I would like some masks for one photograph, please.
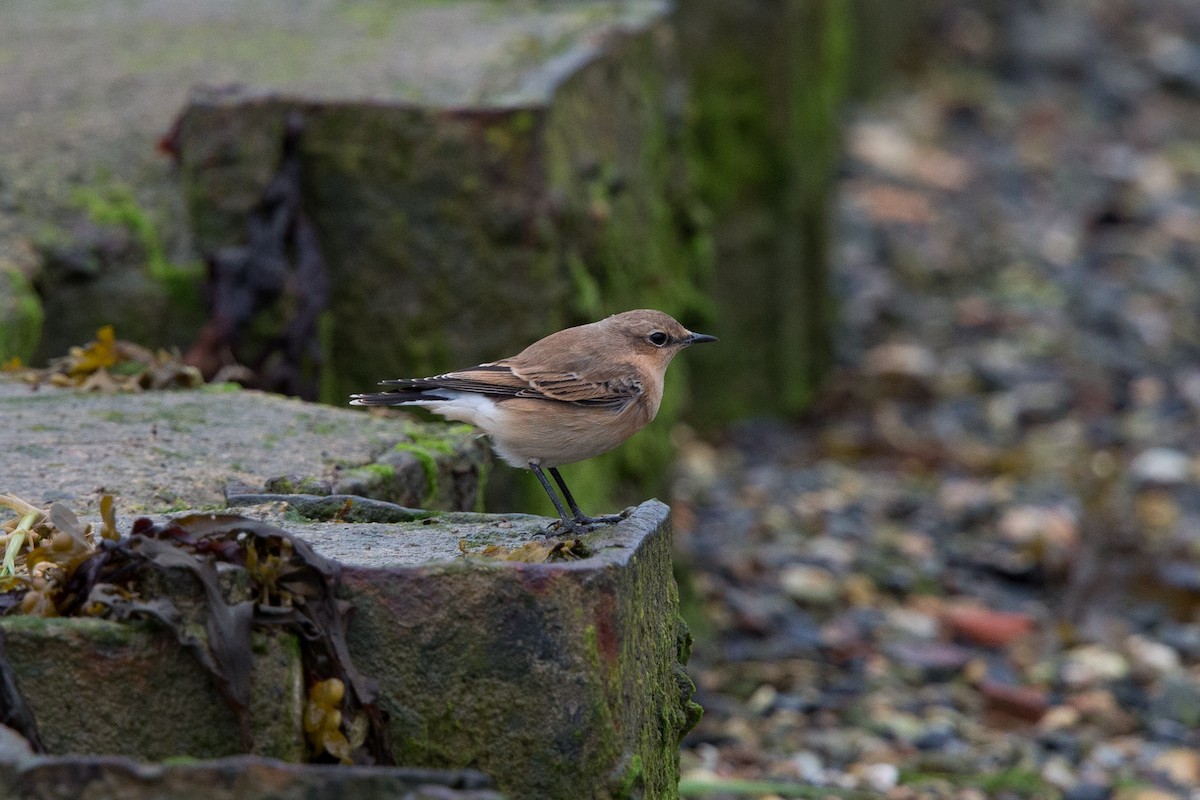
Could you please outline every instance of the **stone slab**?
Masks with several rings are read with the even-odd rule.
[[[237,719],[192,654],[180,648],[175,638],[147,623],[120,623],[103,619],[9,616],[0,619],[4,655],[17,678],[21,694],[37,721],[40,738],[49,752],[57,754],[82,753],[122,755],[152,761],[182,756],[219,757],[243,752]],[[255,633],[248,720],[251,731],[251,753],[292,761],[303,761],[306,753],[301,721],[306,691],[298,646],[293,636]]]
[[[396,763],[440,769],[476,768],[489,776],[506,796],[569,800],[677,796],[679,741],[699,716],[684,667],[691,642],[679,616],[666,505],[651,500],[629,511],[626,520],[583,536],[578,560],[547,561],[546,518],[449,513],[403,522],[343,523],[303,519],[283,501],[241,508],[248,515],[280,524],[342,564],[342,595],[354,606],[346,637],[356,669],[379,685],[380,705],[388,714]],[[145,757],[226,755],[238,745],[227,710],[198,663],[143,627],[90,619],[48,620],[7,617],[0,626],[8,635],[10,663],[46,743],[58,753],[131,753]],[[288,703],[272,679],[256,683],[255,700]],[[520,562],[503,555],[532,541],[544,543]],[[279,720],[295,720],[301,706],[276,711]]]
[[[186,509],[225,508],[227,492],[264,491],[270,483],[278,491],[296,492],[295,486],[356,493],[404,505],[474,511],[490,457],[486,443],[470,427],[419,423],[404,415],[380,416],[355,410],[318,405],[248,390],[224,391],[221,386],[198,390],[117,395],[91,394],[45,387],[37,391],[0,375],[0,493],[13,493],[35,504],[63,500],[79,515],[95,514],[101,494],[113,493],[119,514],[143,514]]]
[[[344,582],[356,612],[347,636],[357,664],[380,684],[382,706],[391,713],[393,746],[399,763],[449,768],[473,766],[489,774],[509,797],[568,798],[676,797],[679,740],[697,719],[698,707],[691,703],[692,683],[684,671],[690,641],[678,615],[678,595],[672,572],[668,508],[651,500],[637,507],[622,524],[601,529],[583,538],[591,557],[565,563],[524,563],[473,556],[418,565],[369,559],[344,562]]]
[[[46,257],[40,280],[55,289],[46,296],[47,325],[39,357],[50,357],[87,338],[101,323],[122,322],[121,335],[148,344],[186,345],[196,332],[198,295],[181,305],[176,287],[161,284],[163,267],[185,268],[182,278],[196,280],[196,257],[173,163],[158,147],[194,88],[232,86],[314,102],[404,103],[439,109],[516,107],[537,103],[605,45],[606,38],[664,11],[663,0],[509,3],[470,0],[348,4],[337,0],[269,0],[253,3],[193,3],[186,0],[6,0],[0,38],[0,261],[30,241]],[[98,218],[130,228],[126,237],[95,233]],[[166,260],[147,271],[153,256]]]
[[[426,769],[292,764],[265,758],[249,756],[164,764],[148,764],[121,757],[89,756],[44,756],[31,754],[25,741],[12,731],[0,725],[0,796],[12,800],[245,800],[309,800],[313,798],[353,798],[357,800],[503,800],[483,774],[469,770],[453,772]]]

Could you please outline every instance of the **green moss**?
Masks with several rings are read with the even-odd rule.
[[[117,226],[127,229],[138,241],[145,256],[148,275],[163,285],[174,307],[192,309],[200,307],[199,282],[203,274],[203,265],[198,262],[187,264],[176,264],[167,259],[158,230],[149,213],[139,206],[130,187],[120,183],[114,183],[102,188],[87,186],[76,189],[71,198],[96,224]]]
[[[616,800],[629,800],[633,798],[642,796],[640,791],[635,794],[635,790],[644,787],[644,771],[642,759],[639,754],[634,754],[620,779],[615,796]]]
[[[239,392],[243,390],[242,385],[232,382],[221,382],[217,383],[204,384],[197,391],[213,394],[219,394]]]
[[[439,470],[436,455],[423,446],[411,443],[399,443],[393,448],[397,451],[409,453],[415,457],[420,464],[424,472],[428,488],[426,496],[421,505],[429,505],[431,500],[436,497],[439,481]]]
[[[0,272],[0,363],[16,357],[27,364],[40,342],[44,315],[41,303],[33,288],[21,273],[14,269],[2,268]]]
[[[325,310],[317,317],[317,334],[320,359],[318,398],[323,403],[338,406],[344,405],[347,401],[346,397],[340,394],[331,359],[334,357],[335,318],[331,311]]]
[[[396,475],[395,467],[392,465],[378,463],[366,464],[359,469],[374,475],[382,481],[390,481],[395,479]]]

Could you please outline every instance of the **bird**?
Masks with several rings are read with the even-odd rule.
[[[514,356],[435,376],[380,381],[386,391],[350,395],[351,406],[419,406],[450,420],[469,423],[489,435],[493,450],[509,465],[532,471],[556,508],[560,520],[550,527],[576,535],[622,520],[621,515],[590,517],[582,512],[557,467],[582,461],[616,448],[655,418],[663,396],[665,372],[674,356],[689,345],[719,341],[715,336],[690,331],[666,313],[648,308],[618,313],[598,321],[557,331],[531,344]],[[570,516],[551,486],[545,472],[553,478],[570,510]]]

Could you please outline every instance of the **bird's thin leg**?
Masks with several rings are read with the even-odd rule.
[[[553,490],[549,482],[546,478],[540,466],[530,461],[529,468],[536,476],[559,513],[564,530],[577,535],[587,531],[580,524],[569,517],[561,502]],[[550,472],[554,472],[553,467]]]
[[[549,471],[560,489],[574,515],[574,520],[578,523],[585,525],[604,524],[615,524],[624,518],[620,515],[612,515],[593,518],[584,514],[579,507],[558,470],[554,467],[550,467]]]

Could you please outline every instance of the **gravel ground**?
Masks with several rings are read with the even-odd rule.
[[[673,497],[681,556],[691,574],[688,604],[698,639],[692,663],[706,717],[683,743],[684,795],[716,797],[1059,798],[1066,800],[1200,798],[1200,5],[1192,0],[1090,2],[1017,2],[988,13],[959,2],[941,13],[932,68],[854,115],[840,191],[836,286],[841,310],[838,369],[808,419],[796,423],[754,422],[737,427],[720,444],[686,441]]]

